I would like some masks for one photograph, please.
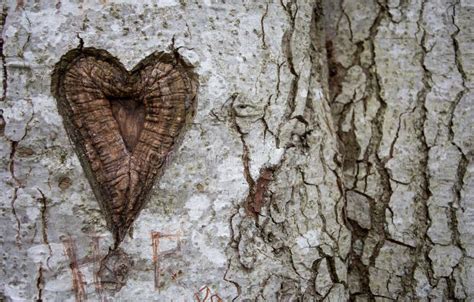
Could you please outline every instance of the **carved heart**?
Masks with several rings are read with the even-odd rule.
[[[123,239],[127,231],[145,204],[155,180],[161,175],[166,159],[177,143],[184,126],[191,119],[194,112],[198,84],[197,77],[192,71],[192,67],[183,61],[178,54],[154,53],[143,60],[130,72],[115,58],[106,51],[92,48],[70,50],[56,65],[52,77],[52,93],[57,100],[58,109],[63,118],[64,124],[68,134],[75,146],[77,154],[109,226],[114,235],[116,248]]]

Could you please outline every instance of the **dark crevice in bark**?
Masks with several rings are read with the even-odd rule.
[[[331,107],[333,104],[333,102],[342,89],[342,83],[344,78],[348,71],[338,62],[336,58],[334,42],[330,40],[326,40],[326,45],[327,57],[329,77],[328,81],[329,83],[329,96]]]
[[[15,174],[15,160],[14,160],[17,148],[19,142],[17,141],[11,141],[11,143],[10,148],[11,148],[9,156],[9,161],[8,168],[11,176],[17,185],[20,185],[20,181],[17,178]]]
[[[0,109],[0,137],[4,137],[5,133],[5,129],[6,125],[5,118],[4,120],[3,113],[4,113],[2,109]]]
[[[467,88],[466,83],[467,76],[461,61],[460,47],[459,44],[457,37],[458,36],[460,32],[460,28],[459,27],[456,23],[456,11],[458,4],[459,6],[459,1],[455,1],[457,2],[452,6],[452,12],[451,21],[453,25],[456,29],[451,36],[452,41],[455,53],[455,61],[456,67],[459,73],[461,74],[462,80],[463,91],[461,93],[465,94],[469,89]],[[457,105],[456,101],[454,105]]]
[[[387,104],[382,96],[381,78],[377,73],[376,55],[375,48],[375,40],[378,33],[379,27],[383,19],[388,17],[388,12],[384,6],[379,3],[380,9],[379,14],[376,19],[370,30],[370,36],[372,59],[372,63],[370,67],[373,71],[371,78],[373,85],[373,92],[380,105],[372,124],[372,135],[366,155],[367,161],[372,155],[375,164],[375,168],[379,174],[383,192],[379,200],[375,202],[371,208],[371,212],[372,224],[375,238],[379,237],[379,241],[370,259],[371,266],[373,266],[386,237],[384,226],[385,224],[385,211],[388,207],[392,191],[389,173],[385,166],[387,159],[380,158],[378,153],[380,145],[382,141],[384,124],[384,119],[387,108]]]
[[[47,245],[49,254],[47,259],[46,262],[47,267],[49,267],[49,262],[52,256],[52,249],[48,239],[48,232],[47,234],[48,227],[47,208],[47,204],[48,200],[44,194],[40,189],[36,189],[40,192],[41,197],[37,199],[38,203],[39,201],[41,205],[40,214],[41,212],[42,232],[42,239],[43,243]]]
[[[250,164],[249,149],[246,143],[245,137],[248,133],[243,132],[236,119],[237,117],[237,113],[234,106],[234,103],[238,95],[239,94],[235,94],[231,96],[230,111],[230,117],[232,125],[234,129],[239,135],[240,140],[242,144],[242,159],[244,170],[244,177],[249,187],[250,188],[254,188],[255,182],[251,175],[250,170]]]
[[[298,75],[295,68],[293,61],[293,55],[291,45],[291,41],[295,28],[295,23],[296,15],[298,11],[297,0],[292,0],[285,6],[282,1],[281,4],[288,17],[290,28],[285,32],[283,36],[282,47],[285,54],[290,71],[297,79]]]
[[[16,243],[18,247],[21,247],[21,223],[16,210],[15,204],[18,197],[18,187],[16,187],[13,189],[13,193],[12,198],[10,204],[12,211],[12,213],[15,219],[16,223]]]
[[[232,300],[233,302],[237,300],[240,296],[242,292],[242,288],[240,284],[237,282],[233,280],[228,278],[227,276],[231,268],[232,263],[232,259],[228,259],[227,267],[223,277],[223,280],[232,284],[236,289],[237,294]],[[234,250],[237,255],[239,254],[238,247],[238,240],[241,240],[235,238],[234,228],[232,226],[232,222],[235,217],[235,216],[239,214],[238,209],[236,209],[236,213],[232,214],[229,220],[230,230],[231,234],[230,235],[231,241],[230,239],[229,247]]]
[[[268,108],[271,104],[271,102],[273,95],[270,95],[268,98],[267,102],[264,107],[262,116],[260,119],[264,127],[264,141],[266,138],[267,133],[268,133],[274,138],[275,138],[276,143],[278,144],[277,139],[274,132],[271,130],[266,118],[268,112]]]
[[[458,165],[457,180],[455,186],[455,190],[456,198],[451,207],[451,213],[453,237],[453,241],[463,252],[463,256],[467,255],[460,241],[460,237],[456,212],[456,208],[460,206],[461,196],[461,191],[464,185],[464,178],[470,159],[468,155],[464,154],[462,148],[454,142],[455,134],[453,129],[454,119],[454,113],[458,104],[465,95],[470,89],[466,86],[467,76],[461,61],[461,56],[459,43],[457,37],[460,33],[460,29],[456,22],[456,16],[457,6],[459,5],[459,1],[457,1],[452,7],[452,23],[456,28],[455,32],[451,35],[454,50],[456,67],[462,78],[462,85],[463,89],[459,92],[454,101],[450,111],[449,132],[449,139],[457,148],[461,155],[461,159]]]
[[[461,158],[458,165],[456,181],[454,189],[455,191],[455,199],[451,205],[450,209],[452,238],[453,243],[462,251],[464,257],[466,257],[466,252],[461,243],[457,215],[458,208],[462,208],[460,203],[461,201],[461,194],[464,184],[464,178],[470,159],[468,159],[467,155],[463,153],[463,149],[455,143],[455,134],[453,129],[454,121],[454,114],[458,104],[464,96],[468,93],[469,89],[466,85],[467,76],[461,61],[461,57],[460,48],[457,36],[459,35],[460,29],[456,22],[456,17],[457,7],[460,1],[456,1],[452,7],[452,12],[451,21],[456,29],[451,36],[454,50],[455,60],[456,67],[461,76],[463,89],[457,94],[453,103],[450,109],[450,118],[448,127],[449,129],[449,139],[458,150],[461,156]]]
[[[350,35],[350,39],[353,43],[353,32],[352,27],[351,20],[349,16],[345,10],[344,7],[345,1],[353,1],[351,0],[341,0],[340,5],[340,9],[342,13],[342,17],[343,15],[346,19],[348,23],[349,31]]]
[[[14,215],[17,226],[17,230],[16,241],[17,245],[21,248],[21,222],[16,209],[15,204],[17,200],[18,196],[18,190],[24,186],[21,180],[17,176],[15,170],[15,158],[19,142],[26,138],[31,123],[34,117],[34,112],[32,112],[32,115],[26,123],[25,127],[25,131],[22,137],[18,141],[10,140],[10,152],[9,156],[8,169],[10,173],[10,176],[14,183],[13,188],[13,193],[10,205],[12,209],[12,214]]]
[[[0,60],[2,64],[2,76],[3,74],[2,84],[3,92],[1,98],[1,102],[4,102],[6,100],[8,85],[8,76],[6,62],[6,57],[4,51],[5,41],[4,37],[5,31],[5,24],[8,13],[8,9],[6,5],[7,4],[4,4],[2,14],[1,12],[0,19],[0,26],[1,30],[0,39]]]
[[[310,58],[314,68],[312,70],[312,76],[316,77],[322,83],[325,98],[330,105],[335,94],[332,90],[332,84],[337,83],[340,92],[342,77],[334,82],[332,82],[331,73],[334,77],[338,69],[337,65],[331,65],[336,64],[335,57],[332,49],[328,49],[332,44],[327,38],[326,33],[324,16],[320,5],[313,12],[313,25],[311,33],[314,51],[323,57],[327,65],[320,67],[317,63],[322,59],[313,54]],[[340,195],[336,202],[334,209],[334,215],[338,224],[342,226],[337,233],[331,233],[327,220],[324,214],[322,201],[317,202],[319,215],[322,222],[322,231],[333,241],[336,248],[339,248],[339,241],[344,234],[342,228],[347,226],[345,223],[345,206],[346,201],[345,194],[344,181],[339,169],[334,170],[326,161],[322,144],[319,144],[319,159],[322,164],[323,170],[321,174],[326,175],[331,172],[335,177]],[[332,283],[331,287],[322,299],[326,299],[336,285],[341,283],[345,288],[348,293],[348,281],[339,277],[337,269],[336,260],[337,256],[342,263],[348,264],[348,259],[340,254],[336,255],[326,255],[322,249],[318,248],[319,253],[326,258],[327,265]],[[337,125],[333,121],[325,120],[332,135],[331,139],[337,139]],[[309,183],[305,178],[305,173],[301,170],[302,179],[304,184],[315,187],[321,200],[322,193],[318,185]],[[350,150],[358,153],[360,149],[354,137],[350,137],[353,148]],[[341,153],[339,152],[334,155],[334,162],[342,169],[344,164],[339,161],[338,157]],[[306,111],[314,115],[315,110],[311,105]],[[341,145],[336,140],[336,146],[340,149]],[[314,270],[316,277],[318,270]],[[308,100],[307,105],[311,103]]]
[[[277,81],[275,89],[276,91],[276,95],[275,99],[278,99],[281,93],[280,89],[281,79],[281,69],[285,62],[281,62],[283,63],[276,63],[277,67]],[[276,139],[278,140],[278,136]],[[277,144],[278,146],[278,142],[277,140]]]
[[[43,298],[44,282],[43,268],[42,264],[40,264],[37,277],[36,282],[37,295],[36,302],[43,302]]]
[[[467,167],[469,163],[468,159],[462,154],[461,158],[458,165],[456,178],[456,182],[454,188],[455,195],[455,199],[451,205],[450,209],[451,221],[452,236],[452,240],[455,245],[460,248],[464,256],[466,256],[466,252],[464,248],[461,243],[460,235],[458,225],[457,212],[460,208],[463,212],[464,210],[460,204],[462,196],[461,194],[464,184],[464,178],[467,171]]]
[[[299,75],[296,70],[293,60],[293,56],[292,45],[291,41],[295,30],[295,21],[298,10],[297,0],[290,1],[285,5],[282,0],[280,2],[280,3],[288,17],[290,28],[285,31],[282,38],[282,46],[283,52],[285,56],[286,62],[290,72],[294,76],[291,80],[290,88],[287,99],[287,108],[283,120],[284,121],[287,121],[296,108],[296,99],[298,88]],[[280,136],[282,128],[284,122],[282,122],[278,128],[277,143],[277,147],[280,147]]]
[[[461,60],[461,55],[459,47],[459,43],[457,37],[460,33],[460,29],[456,23],[456,11],[459,1],[455,1],[457,2],[450,8],[452,9],[451,22],[456,29],[452,34],[451,38],[454,50],[456,69],[460,73],[462,80],[462,85],[463,89],[457,94],[451,106],[449,114],[450,118],[448,126],[449,132],[449,140],[457,147],[463,158],[463,160],[467,160],[466,156],[460,146],[457,145],[454,141],[455,134],[453,129],[454,121],[454,113],[458,105],[461,100],[469,90],[469,89],[466,85],[467,76],[464,70]]]
[[[264,13],[261,18],[260,22],[262,34],[262,48],[264,49],[268,48],[267,47],[265,39],[265,33],[264,20],[268,13],[269,4],[267,3],[265,7],[265,9]]]
[[[249,149],[246,143],[245,138],[246,133],[242,131],[237,121],[237,113],[235,108],[234,103],[239,94],[235,93],[230,97],[226,103],[230,101],[229,106],[229,113],[228,111],[231,127],[237,132],[240,141],[242,145],[242,157],[243,171],[244,177],[248,185],[249,189],[249,196],[250,194],[250,190],[255,186],[255,182],[252,177],[250,171],[250,164]],[[241,256],[239,249],[239,243],[241,239],[241,233],[238,234],[238,238],[236,238],[235,233],[233,222],[235,218],[239,215],[239,210],[242,205],[238,205],[235,213],[230,217],[231,240],[229,246],[234,250],[236,255],[239,260]],[[232,265],[232,258],[228,262],[228,266],[224,275],[223,279],[227,282],[231,283],[235,286],[237,291],[237,295],[231,301],[236,301],[240,296],[242,292],[242,288],[239,283],[227,277]],[[244,270],[248,269],[242,265],[241,266]],[[239,224],[236,228],[240,228]]]

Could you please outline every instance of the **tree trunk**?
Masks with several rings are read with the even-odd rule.
[[[473,281],[473,194],[472,160],[473,152],[473,95],[469,90],[474,84],[470,66],[474,63],[471,25],[474,5],[463,1],[329,1],[325,3],[328,58],[330,69],[331,108],[342,144],[344,184],[346,189],[346,212],[352,236],[352,245],[348,266],[348,282],[352,298],[363,300],[369,299],[424,300],[474,299]]]
[[[0,130],[2,213],[0,220],[3,262],[0,278],[0,300],[17,301],[294,301],[474,300],[474,191],[473,176],[474,64],[472,20],[474,4],[469,1],[300,0],[284,1],[131,1],[38,1],[29,4],[19,0],[5,4],[0,24],[2,35],[0,50],[2,73]],[[102,212],[63,125],[51,87],[51,73],[63,55],[71,49],[84,47],[103,48],[119,59],[128,70],[154,51],[165,51],[180,56],[195,68],[199,84],[196,114],[152,192],[151,197],[120,245],[120,254],[115,248],[107,214]]]

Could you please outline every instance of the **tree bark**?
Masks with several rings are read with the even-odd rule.
[[[470,50],[472,46],[472,33],[468,30],[474,6],[466,1],[362,1],[342,1],[325,2],[328,54],[330,69],[331,108],[343,147],[341,151],[345,158],[343,167],[347,201],[347,210],[352,239],[348,281],[352,298],[356,300],[388,299],[405,300],[426,300],[473,299],[472,281],[472,216],[472,117],[473,111],[472,74],[469,70],[474,58]]]
[[[381,301],[474,300],[474,270],[473,109],[474,65],[472,19],[474,4],[467,0],[438,1],[332,0],[251,1],[101,1],[85,2],[66,1],[6,2],[0,19],[1,98],[0,108],[1,210],[0,222],[3,262],[0,278],[0,297],[7,301]],[[196,115],[161,178],[157,180],[151,197],[120,246],[122,253],[112,253],[113,237],[64,128],[50,86],[53,67],[68,50],[82,46],[105,49],[120,60],[128,70],[154,51],[178,51],[200,77]]]

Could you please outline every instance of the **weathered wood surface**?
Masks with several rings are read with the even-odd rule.
[[[190,123],[195,110],[198,85],[197,76],[192,72],[192,68],[181,59],[178,53],[170,54],[160,52],[152,54],[139,63],[130,73],[120,62],[106,51],[92,48],[77,48],[66,53],[57,64],[52,76],[52,93],[58,101],[58,108],[63,118],[65,127],[75,146],[79,158],[101,207],[109,227],[113,231],[116,248],[123,239],[131,225],[147,201],[151,189],[158,176],[162,174],[164,164],[176,146],[180,135],[186,123]]]

